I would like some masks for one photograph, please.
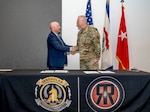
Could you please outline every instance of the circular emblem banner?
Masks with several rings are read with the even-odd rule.
[[[57,77],[46,77],[46,78],[38,80],[36,83],[35,92],[35,100],[37,104],[38,105],[45,109],[49,111],[61,111],[67,107],[69,107],[71,103],[71,90],[69,86],[68,82]]]
[[[86,99],[87,103],[91,109],[95,112],[101,112],[105,111],[103,112],[110,111],[108,112],[115,111],[121,106],[121,105],[124,100],[125,94],[124,89],[121,83],[116,79],[112,77],[108,76],[101,76],[103,77],[99,77],[92,81],[88,86],[86,92]]]

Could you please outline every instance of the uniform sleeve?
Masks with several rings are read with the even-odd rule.
[[[95,47],[95,51],[96,57],[99,61],[100,58],[101,52],[101,46],[100,39],[100,35],[97,29],[95,27],[92,35],[93,35],[93,42]]]
[[[77,51],[79,51],[79,32],[77,36],[77,41],[76,46],[75,46]]]

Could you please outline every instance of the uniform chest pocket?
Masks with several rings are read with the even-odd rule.
[[[84,46],[90,48],[88,47],[92,46],[93,42],[93,39],[89,37],[85,39]]]

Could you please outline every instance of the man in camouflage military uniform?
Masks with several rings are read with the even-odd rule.
[[[77,41],[76,50],[79,51],[80,55],[80,69],[83,70],[98,70],[99,68],[99,64],[98,64],[100,57],[100,53],[101,49],[100,44],[100,35],[98,31],[95,27],[87,25],[86,18],[87,17],[80,15],[82,16],[78,16],[77,22],[77,26],[79,29]]]

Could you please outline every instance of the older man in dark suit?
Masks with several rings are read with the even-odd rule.
[[[48,36],[47,41],[48,54],[47,59],[47,67],[51,70],[60,70],[64,69],[64,65],[67,64],[67,52],[70,52],[74,50],[74,47],[72,47],[68,45],[65,44],[65,43],[59,35],[60,33],[61,28],[59,22],[53,21],[55,22],[51,22],[50,25],[50,29],[51,31]]]

